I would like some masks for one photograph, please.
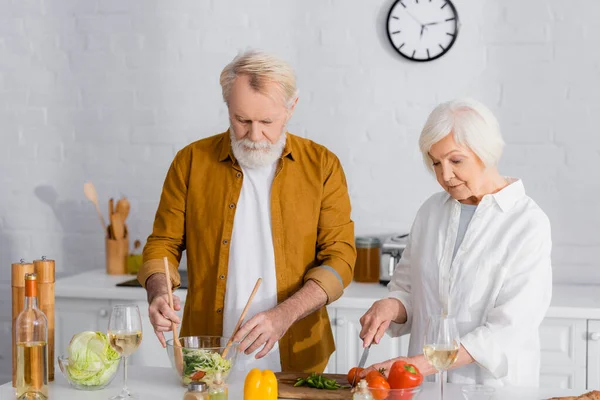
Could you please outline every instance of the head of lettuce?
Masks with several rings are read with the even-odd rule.
[[[68,347],[67,352],[68,361],[65,366],[64,371],[68,378],[74,383],[81,386],[93,387],[102,386],[110,382],[118,367],[120,359],[119,355],[110,345],[107,336],[101,332],[85,331],[73,336]]]

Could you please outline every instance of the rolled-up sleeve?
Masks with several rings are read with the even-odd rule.
[[[407,321],[403,324],[391,323],[388,329],[388,334],[393,337],[400,336],[409,333],[412,325],[412,316],[413,312],[411,288],[411,253],[413,232],[411,232],[406,248],[403,252],[400,260],[396,266],[388,287],[389,292],[387,297],[396,299],[400,301],[406,309]]]
[[[351,218],[351,207],[346,179],[340,161],[330,152],[326,162],[323,191],[323,196],[320,211],[317,236],[317,245],[316,266],[308,270],[304,277],[304,281],[312,280],[320,286],[327,295],[329,304],[338,299],[343,293],[344,288],[348,286],[352,280],[356,256],[356,251],[354,241],[354,224]]]
[[[521,239],[522,246],[516,251],[514,262],[507,270],[507,274],[496,301],[492,309],[488,311],[486,320],[483,324],[461,338],[462,344],[477,363],[498,379],[508,375],[508,362],[507,353],[518,351],[519,347],[527,346],[523,341],[536,334],[549,306],[552,292],[551,251],[550,225],[546,218],[543,225],[530,234]]]
[[[178,266],[185,248],[185,213],[187,189],[187,181],[189,166],[183,151],[179,151],[168,171],[164,184],[158,209],[156,214],[152,233],[148,238],[143,251],[143,263],[138,273],[138,280],[144,287],[148,278],[155,273],[164,273],[164,257],[168,258],[173,287],[178,287],[180,283],[180,276],[178,272]]]

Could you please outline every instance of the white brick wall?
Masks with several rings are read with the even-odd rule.
[[[553,225],[555,279],[600,283],[597,255],[600,251],[600,215],[596,198],[600,193],[600,138],[594,116],[600,111],[600,2],[593,0],[455,0],[463,25],[456,46],[443,58],[427,65],[408,63],[392,53],[383,29],[391,1],[139,0],[0,0],[0,266],[0,322],[9,319],[9,264],[21,257],[30,259],[45,255],[56,259],[60,273],[70,273],[103,266],[103,238],[92,206],[83,199],[82,184],[88,180],[95,182],[104,205],[109,196],[127,195],[132,200],[131,237],[144,239],[149,232],[166,170],[175,152],[189,142],[227,129],[226,116],[218,84],[219,71],[241,48],[258,47],[277,52],[297,68],[301,98],[289,130],[326,144],[342,159],[350,185],[357,231],[361,234],[407,230],[420,203],[438,187],[423,169],[416,145],[417,135],[429,111],[440,101],[469,94],[491,106],[500,119],[508,144],[501,171],[524,179],[529,192],[549,215]],[[9,358],[7,336],[0,334],[0,354]],[[4,360],[0,373],[9,371]]]

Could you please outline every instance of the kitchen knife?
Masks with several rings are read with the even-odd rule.
[[[357,373],[355,373],[352,384],[352,387],[354,387],[357,379],[359,369],[364,368],[369,352],[371,345],[370,345],[364,349],[358,365]]]

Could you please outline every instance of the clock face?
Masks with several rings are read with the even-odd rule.
[[[442,56],[451,48],[455,41],[458,33],[458,15],[456,9],[450,0],[397,0],[389,11],[387,23],[387,34],[391,44],[400,55],[413,61],[425,62],[434,60]]]

